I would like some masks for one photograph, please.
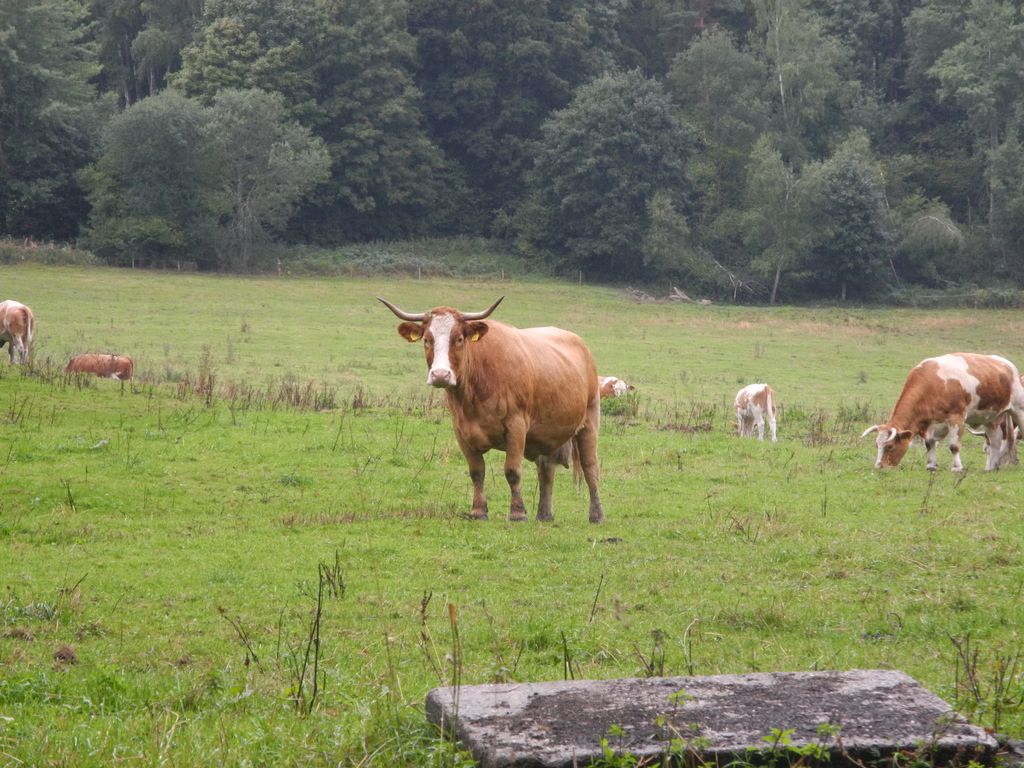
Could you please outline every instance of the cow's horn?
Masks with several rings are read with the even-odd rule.
[[[385,299],[378,296],[377,299],[390,309],[396,316],[404,320],[420,322],[424,321],[427,313],[421,313],[417,314],[404,311]]]
[[[465,321],[481,320],[486,318],[494,311],[504,298],[504,296],[502,296],[497,300],[488,308],[482,312],[472,313],[462,313],[461,318]]]
[[[979,436],[986,435],[986,432],[983,430],[978,430],[972,429],[969,425],[965,425],[967,429],[971,434]]]
[[[873,425],[867,429],[862,433],[861,438],[863,438],[872,433],[878,431],[878,425]]]
[[[895,439],[898,433],[898,429],[896,427],[892,427],[890,433],[886,439],[886,443]]]

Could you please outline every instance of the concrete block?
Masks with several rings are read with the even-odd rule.
[[[454,700],[452,687],[432,689],[425,700],[429,720],[453,732],[484,768],[567,768],[586,765],[603,754],[600,743],[603,736],[617,753],[652,759],[671,751],[722,765],[737,757],[751,759],[753,750],[767,751],[772,730],[786,731],[790,749],[819,745],[831,753],[833,766],[851,760],[871,761],[898,751],[913,750],[937,763],[966,759],[991,760],[998,745],[988,733],[954,715],[951,706],[900,671],[856,670],[833,672],[760,673],[716,676],[599,680],[462,686]],[[613,727],[623,735],[608,735]]]

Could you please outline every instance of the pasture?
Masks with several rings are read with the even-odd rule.
[[[0,368],[0,765],[458,765],[464,760],[425,726],[421,703],[428,688],[447,683],[866,667],[902,669],[985,726],[1024,737],[1024,673],[1018,667],[1024,611],[1024,466],[985,474],[980,437],[964,440],[964,475],[952,474],[943,443],[938,474],[924,471],[924,450],[915,445],[896,471],[874,471],[874,442],[859,433],[888,415],[910,367],[924,357],[951,351],[997,352],[1024,366],[1024,317],[1013,311],[753,308],[634,303],[623,290],[543,281],[250,278],[31,265],[0,268],[4,295],[32,305],[38,319],[32,368]],[[563,469],[556,478],[553,525],[534,522],[536,479],[531,464],[523,467],[528,523],[507,524],[508,491],[496,453],[488,455],[489,521],[468,522],[471,486],[440,395],[426,386],[422,346],[405,343],[377,294],[415,312],[443,303],[475,311],[506,295],[494,318],[518,325],[557,325],[580,333],[596,356],[600,373],[620,375],[638,388],[634,396],[606,403],[600,446],[605,524],[587,524],[587,496]],[[741,385],[770,381],[779,402],[779,444],[739,441],[732,432],[731,399]],[[66,359],[81,351],[129,353],[137,378],[127,383],[63,375]]]

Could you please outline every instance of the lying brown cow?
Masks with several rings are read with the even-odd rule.
[[[579,336],[554,327],[519,329],[497,321],[484,321],[500,303],[501,298],[483,312],[464,313],[449,307],[438,307],[422,313],[410,313],[380,299],[402,322],[398,327],[399,334],[409,342],[423,340],[428,368],[427,384],[444,389],[457,441],[467,461],[473,486],[472,517],[484,519],[488,513],[484,489],[486,451],[493,449],[505,451],[504,473],[511,490],[509,520],[520,521],[527,517],[521,493],[521,466],[524,458],[536,462],[540,489],[536,520],[551,520],[553,482],[556,463],[568,467],[571,458],[586,480],[590,495],[589,520],[595,524],[604,518],[598,490],[599,472],[597,450],[600,410],[596,368],[592,354]]]
[[[99,376],[123,381],[131,379],[133,375],[133,360],[127,355],[83,353],[71,358],[65,369],[67,373],[89,373]]]
[[[0,303],[0,348],[6,343],[10,344],[8,350],[11,363],[25,363],[31,350],[32,339],[34,331],[34,316],[32,311],[29,307],[14,300],[6,300]]]

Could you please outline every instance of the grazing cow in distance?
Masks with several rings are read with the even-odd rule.
[[[90,373],[100,377],[104,377],[122,381],[131,379],[133,375],[133,363],[132,358],[126,355],[84,353],[75,356],[70,360],[65,369],[67,373]]]
[[[8,350],[11,363],[26,363],[31,349],[35,323],[33,311],[27,306],[14,300],[6,300],[0,303],[0,348],[6,343],[10,344]]]
[[[759,440],[763,441],[765,416],[767,417],[771,436],[771,442],[777,442],[777,428],[774,392],[767,383],[755,383],[744,387],[737,393],[734,402],[739,437],[748,437],[753,436],[753,430],[756,425]]]
[[[997,468],[1006,465],[1019,465],[1017,446],[1019,430],[1014,423],[1011,412],[1007,411],[1002,414],[996,422],[1003,447],[1002,457],[997,458]],[[985,440],[984,450],[986,454],[993,452],[993,445],[984,430],[977,430],[967,427],[972,434],[983,436]]]
[[[599,393],[601,398],[612,397],[619,397],[636,390],[635,386],[628,384],[620,378],[613,376],[598,376]]]
[[[386,300],[378,299],[403,321],[397,332],[410,343],[423,339],[428,370],[427,384],[444,390],[457,442],[467,461],[474,490],[470,517],[486,520],[488,511],[484,489],[486,452],[492,449],[505,451],[504,474],[511,491],[509,521],[528,519],[521,493],[521,466],[524,458],[536,463],[539,483],[538,521],[552,520],[552,491],[556,463],[568,467],[571,459],[577,480],[582,472],[590,493],[589,521],[596,524],[604,518],[598,490],[599,474],[597,447],[600,418],[600,406],[595,359],[581,338],[568,331],[552,327],[520,329],[488,318],[501,301],[501,297],[483,312],[465,313],[444,305],[421,313],[406,312]]]
[[[987,471],[998,468],[1010,450],[1010,441],[1004,438],[1001,423],[1006,411],[1017,425],[1024,423],[1024,389],[1016,365],[999,356],[970,353],[954,353],[926,359],[910,370],[900,395],[887,422],[869,427],[861,437],[877,432],[876,468],[899,465],[915,435],[924,441],[927,453],[927,469],[937,470],[935,446],[947,433],[953,458],[952,471],[963,471],[959,442],[966,427],[982,427],[986,436]]]

